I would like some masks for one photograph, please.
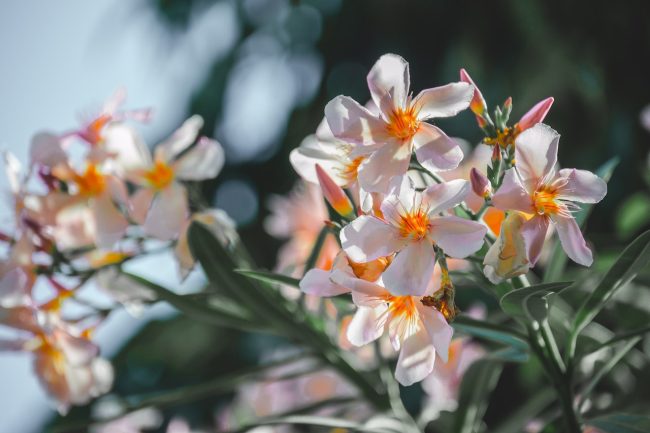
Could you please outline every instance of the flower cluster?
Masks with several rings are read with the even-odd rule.
[[[120,92],[109,101],[98,115],[77,130],[64,133],[39,132],[31,141],[29,165],[23,173],[16,157],[5,153],[5,165],[12,193],[13,231],[0,233],[4,255],[0,262],[0,323],[16,331],[16,338],[0,341],[0,349],[33,352],[35,370],[43,385],[56,401],[61,412],[67,411],[70,405],[83,404],[111,389],[113,377],[111,364],[99,356],[99,348],[92,340],[93,333],[110,311],[90,304],[78,294],[86,287],[94,283],[108,291],[116,302],[131,306],[154,299],[154,295],[120,273],[119,264],[151,251],[151,245],[174,248],[182,279],[194,265],[184,234],[190,221],[199,220],[225,234],[231,224],[224,214],[215,210],[190,211],[187,182],[215,178],[224,163],[222,147],[215,141],[198,135],[203,123],[200,117],[194,115],[167,139],[155,147],[153,155],[128,120],[145,121],[151,116],[148,110],[117,111],[125,95]],[[69,305],[82,307],[83,315],[74,314]]]
[[[553,97],[539,102],[513,126],[507,126],[513,102],[510,98],[490,116],[484,98],[465,70],[460,71],[460,82],[423,90],[414,98],[411,93],[408,62],[396,55],[383,55],[367,75],[371,99],[365,106],[344,95],[336,97],[325,106],[325,118],[314,135],[306,138],[289,156],[295,169],[306,182],[319,184],[331,208],[338,214],[327,226],[338,236],[341,248],[330,268],[310,269],[299,283],[304,293],[326,297],[350,293],[357,310],[347,329],[347,337],[353,345],[364,346],[387,333],[395,351],[399,351],[395,376],[405,386],[422,380],[432,373],[436,356],[446,363],[453,332],[450,323],[459,312],[454,302],[455,290],[449,272],[449,260],[466,259],[483,263],[485,275],[494,282],[524,274],[537,263],[550,225],[555,227],[567,256],[578,263],[589,267],[593,257],[572,214],[579,207],[574,203],[597,203],[606,193],[606,183],[589,171],[557,168],[558,133],[542,123],[553,102]],[[481,148],[492,147],[487,165],[459,169],[464,156],[459,143],[429,121],[454,115],[469,107],[485,135]]]

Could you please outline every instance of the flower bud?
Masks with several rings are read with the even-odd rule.
[[[488,178],[481,172],[475,168],[472,168],[470,172],[470,180],[472,189],[475,194],[481,197],[486,198],[490,197],[492,193],[492,187],[490,182]]]
[[[474,82],[465,69],[460,69],[460,80],[466,83],[468,83],[474,86],[474,95],[469,105],[470,110],[476,115],[476,120],[481,128],[486,125],[485,121],[483,118],[483,114],[487,109],[487,105],[483,96],[481,92]]]
[[[315,167],[319,183],[325,198],[335,211],[344,218],[350,219],[354,218],[354,209],[350,200],[340,186],[338,186],[322,168],[318,163]]]
[[[539,102],[528,111],[520,120],[517,125],[517,129],[521,132],[532,127],[532,126],[543,121],[551,107],[554,101],[554,97],[549,97]]]

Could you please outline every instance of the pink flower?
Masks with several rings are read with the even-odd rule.
[[[318,186],[305,183],[298,183],[287,197],[281,196],[272,196],[269,202],[269,208],[271,213],[264,222],[265,230],[272,236],[290,240],[282,246],[278,254],[276,269],[285,272],[291,272],[297,275],[302,275],[304,266],[326,221],[329,217],[322,194]],[[339,247],[334,236],[328,233],[315,267],[321,269],[330,269]]]
[[[394,350],[400,352],[395,373],[396,379],[403,385],[408,386],[423,379],[430,374],[434,367],[436,354],[446,363],[453,330],[442,314],[431,305],[429,296],[394,296],[379,281],[375,283],[354,277],[345,272],[335,270],[330,277],[334,283],[351,289],[353,300],[358,308],[348,328],[347,337],[354,346],[363,346],[379,338],[387,331]],[[432,285],[430,287],[428,295],[433,293]]]
[[[382,218],[366,215],[359,217],[343,228],[340,235],[343,249],[354,262],[368,262],[397,253],[394,259],[383,274],[383,284],[393,295],[421,295],[425,292],[433,274],[435,262],[433,246],[437,245],[448,255],[455,258],[464,258],[480,249],[487,229],[481,224],[454,216],[440,216],[439,214],[457,205],[463,201],[469,190],[469,183],[464,180],[456,180],[427,187],[422,193],[416,192],[408,176],[395,178],[391,183],[389,192],[381,205]]]
[[[447,170],[457,167],[463,157],[461,148],[440,129],[425,122],[431,118],[452,116],[468,107],[473,94],[473,86],[461,82],[424,90],[414,98],[410,94],[410,81],[408,64],[402,57],[388,53],[380,58],[369,73],[367,79],[372,99],[379,108],[380,115],[376,116],[351,98],[344,96],[338,96],[328,103],[325,109],[326,118],[334,136],[340,140],[354,145],[348,156],[353,160],[364,157],[358,168],[358,180],[363,189],[370,192],[383,192],[393,177],[403,175],[407,171],[413,149],[419,162],[427,169],[433,171]]]
[[[128,179],[141,187],[132,197],[133,212],[132,217],[142,225],[146,234],[161,240],[169,240],[177,237],[189,213],[186,188],[178,181],[198,181],[213,178],[218,174],[224,163],[224,153],[218,142],[204,137],[200,138],[196,145],[189,148],[196,139],[203,122],[201,116],[193,116],[187,120],[171,137],[156,147],[152,158],[147,149],[137,137],[133,136],[132,147],[139,148],[140,161],[134,161],[128,171]]]
[[[516,166],[506,171],[502,185],[493,197],[494,205],[503,210],[515,210],[525,213],[527,220],[521,227],[521,232],[526,245],[528,258],[532,267],[539,258],[549,223],[553,222],[558,232],[561,244],[569,257],[574,261],[585,266],[592,265],[592,255],[572,214],[578,207],[574,202],[589,203],[596,203],[603,199],[607,190],[606,183],[589,171],[573,169],[555,170],[559,138],[559,134],[545,124],[538,124],[519,135],[515,144],[515,156]]]

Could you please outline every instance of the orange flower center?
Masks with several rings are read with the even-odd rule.
[[[386,127],[387,132],[392,136],[401,140],[406,140],[412,138],[419,128],[420,124],[419,120],[417,119],[418,111],[412,106],[405,110],[400,108],[394,109],[390,116],[389,122]]]
[[[99,170],[95,164],[89,164],[83,174],[75,174],[72,179],[79,189],[79,194],[86,196],[97,196],[104,192],[106,188],[106,180],[104,175]]]
[[[144,177],[149,184],[154,188],[160,190],[166,188],[174,179],[174,172],[172,168],[167,164],[163,161],[157,160],[154,164],[154,166],[144,174]]]
[[[417,317],[417,310],[415,301],[412,296],[395,296],[389,295],[387,301],[389,305],[388,309],[390,314],[394,317],[398,317],[409,320],[409,321]]]
[[[563,205],[556,200],[557,196],[557,192],[555,189],[545,186],[543,186],[533,193],[533,206],[539,215],[551,215],[561,213],[563,210]]]
[[[111,121],[112,117],[107,114],[103,114],[105,115],[101,115],[95,119],[87,126],[85,131],[84,138],[93,144],[96,144],[103,140],[102,131],[106,124]]]
[[[342,175],[347,181],[351,183],[357,180],[358,173],[358,168],[363,161],[365,157],[361,156],[354,159],[345,166],[342,171]]]
[[[505,149],[510,145],[514,145],[515,140],[521,131],[516,124],[514,127],[507,127],[502,130],[497,130],[497,134],[496,137],[490,137],[484,139],[484,143],[488,145],[497,145]]]
[[[423,239],[427,234],[431,226],[428,214],[421,209],[420,209],[415,212],[408,213],[404,215],[400,215],[399,230],[402,237],[417,240]]]

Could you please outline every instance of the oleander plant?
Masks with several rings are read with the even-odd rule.
[[[561,134],[543,122],[555,99],[545,98],[513,122],[513,98],[491,109],[467,71],[460,69],[458,81],[413,93],[407,61],[396,54],[381,55],[367,75],[369,102],[338,95],[324,107],[324,120],[289,156],[300,181],[290,195],[272,199],[266,232],[287,240],[278,253],[278,267],[268,271],[257,266],[232,221],[224,211],[212,208],[202,195],[201,182],[218,176],[226,158],[219,142],[201,135],[203,119],[194,115],[151,151],[138,132],[138,123],[152,121],[150,110],[121,110],[125,92],[118,92],[97,115],[73,130],[37,132],[31,141],[30,161],[24,168],[12,154],[3,154],[14,219],[11,227],[1,227],[0,323],[7,330],[0,341],[1,351],[24,351],[32,357],[34,374],[62,416],[52,431],[137,432],[155,431],[280,432],[458,432],[599,432],[626,433],[650,431],[650,345],[649,333],[650,231],[635,238],[621,251],[600,257],[601,246],[584,239],[583,230],[593,207],[607,198],[607,185],[619,161],[604,161],[595,173],[579,168],[563,168],[558,158]],[[159,302],[171,305],[179,318],[217,330],[229,329],[262,343],[254,360],[200,380],[189,376],[167,389],[134,388],[127,396],[111,390],[121,374],[101,352],[94,336],[117,310],[138,316]],[[472,148],[436,126],[436,119],[452,117],[469,108],[485,138]],[[167,252],[177,263],[177,279],[162,285],[144,277],[132,263]],[[192,422],[171,409],[194,406],[209,400],[213,417]],[[159,338],[164,352],[185,351],[182,340],[168,341],[162,333],[147,338]],[[191,275],[202,282],[191,292],[176,289]],[[188,350],[183,370],[206,362]],[[228,341],[219,357],[235,357],[237,341]],[[494,400],[494,390],[506,385],[508,402]],[[112,303],[98,305],[92,294],[99,289]],[[200,339],[201,332],[184,334],[184,340]],[[489,416],[493,407],[500,407],[499,416]]]

